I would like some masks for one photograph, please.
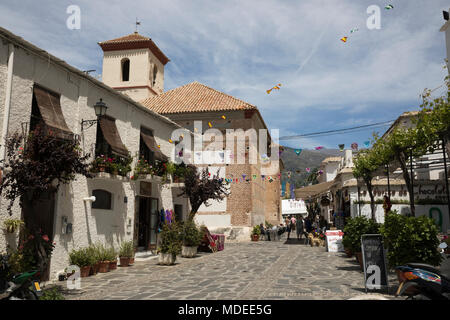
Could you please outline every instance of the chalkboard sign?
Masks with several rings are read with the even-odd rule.
[[[383,244],[383,237],[379,234],[366,234],[361,236],[361,245],[363,261],[365,285],[366,292],[369,290],[377,290],[384,289],[388,290],[388,278],[385,252]]]

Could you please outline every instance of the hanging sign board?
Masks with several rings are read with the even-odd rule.
[[[344,248],[342,242],[343,237],[344,233],[340,230],[327,230],[325,234],[326,236],[327,244],[327,248],[328,252],[339,252],[344,251]]]
[[[373,290],[388,289],[388,279],[385,249],[383,245],[383,237],[379,234],[366,234],[361,236],[361,246],[363,262],[365,285],[366,292],[369,290]]]

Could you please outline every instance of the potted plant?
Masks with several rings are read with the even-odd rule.
[[[375,234],[379,233],[379,229],[380,225],[374,221],[364,216],[349,218],[345,227],[344,228],[344,239],[347,238],[346,242],[350,247],[351,252],[355,255],[356,259],[360,266],[363,272],[363,262],[361,248],[361,236],[364,234]]]
[[[98,273],[99,268],[100,264],[100,254],[99,249],[96,245],[92,245],[87,248],[87,251],[91,258],[91,271],[90,275],[94,275]]]
[[[159,254],[159,264],[166,265],[171,265],[175,264],[176,256],[180,254],[182,250],[182,238],[180,235],[179,225],[178,222],[173,222],[169,224],[166,223],[163,227],[163,229],[160,235],[161,239],[160,245],[158,250]]]
[[[121,244],[119,252],[120,266],[123,267],[128,267],[130,263],[130,259],[134,256],[134,248],[133,241],[125,241],[121,243]]]
[[[117,254],[116,250],[112,247],[108,249],[107,250],[107,254],[109,262],[109,270],[113,270],[117,269]]]
[[[182,223],[182,235],[183,239],[182,252],[182,256],[189,258],[195,257],[197,253],[197,249],[201,242],[202,238],[202,234],[197,226],[193,220],[189,220]]]
[[[4,222],[4,224],[5,228],[8,233],[13,233],[22,226],[24,225],[24,222],[22,220],[18,219],[6,219]]]
[[[254,241],[258,241],[261,233],[260,227],[257,225],[253,227],[251,234],[251,240]]]
[[[81,277],[85,277],[89,276],[90,271],[92,262],[92,257],[91,257],[87,248],[83,248],[76,250],[72,250],[69,254],[70,265],[77,265],[80,269],[80,275]]]
[[[354,255],[353,254],[351,250],[351,242],[349,237],[345,237],[345,234],[342,241],[344,248],[344,250],[348,258],[350,258]]]
[[[109,272],[109,257],[107,249],[105,248],[103,244],[99,243],[97,245],[99,265],[98,270],[99,273],[104,273]]]

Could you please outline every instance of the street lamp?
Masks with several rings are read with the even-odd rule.
[[[84,129],[87,129],[97,123],[100,118],[106,115],[107,108],[108,108],[104,102],[103,103],[102,98],[99,99],[101,100],[97,102],[94,106],[95,113],[97,117],[97,119],[93,120],[83,120],[82,118],[81,125],[81,131],[84,131]]]

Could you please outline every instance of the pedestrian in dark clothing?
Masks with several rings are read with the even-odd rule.
[[[299,241],[302,237],[304,233],[304,228],[303,217],[301,216],[297,219],[296,224],[296,228],[297,238]]]
[[[264,226],[262,222],[259,226],[260,230],[260,235],[261,237],[265,237],[266,232]]]
[[[312,225],[310,220],[308,216],[306,219],[305,217],[305,228],[307,233],[310,233],[312,229]]]

